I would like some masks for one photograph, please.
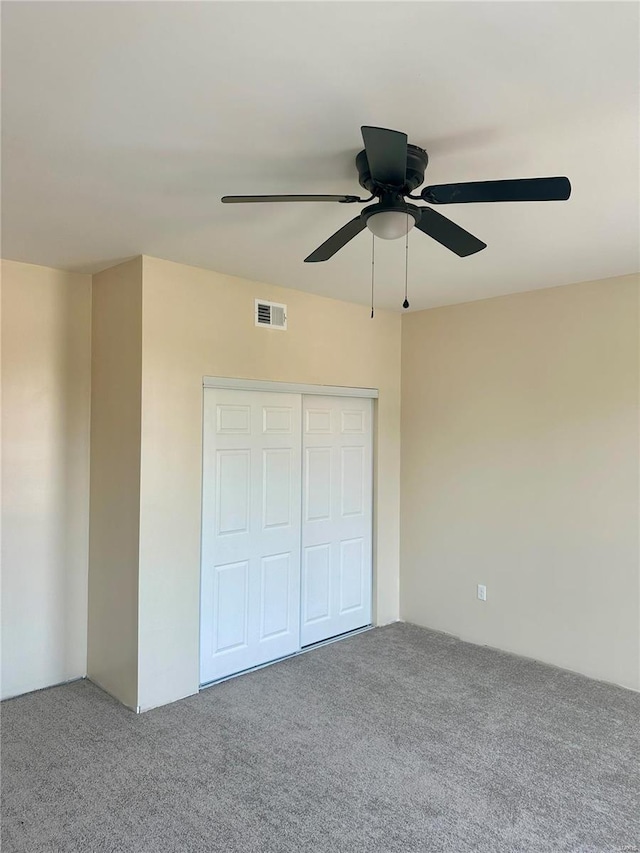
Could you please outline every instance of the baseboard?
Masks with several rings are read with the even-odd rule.
[[[601,678],[586,674],[583,672],[558,665],[545,660],[487,644],[465,639],[458,635],[453,634],[449,632],[405,620],[397,620],[403,622],[408,625],[426,630],[458,641],[467,644],[482,648],[486,648],[498,652],[525,660],[541,664],[545,666],[565,672],[600,683],[616,687],[636,693],[640,693],[640,688]]]
[[[93,676],[88,676],[87,674],[86,679],[120,704],[137,714],[141,712],[139,706],[134,706],[122,701],[118,696],[116,696]]]
[[[0,701],[2,702],[36,693],[56,687],[62,686],[86,679],[87,675],[82,675],[80,676],[75,676],[68,679],[43,686],[38,688],[4,696]]]

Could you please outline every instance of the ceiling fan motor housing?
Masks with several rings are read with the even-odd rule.
[[[411,144],[407,144],[407,162],[405,184],[401,187],[395,188],[400,195],[407,195],[422,184],[424,180],[424,175],[428,162],[427,152],[423,149]],[[390,189],[373,180],[371,176],[366,151],[362,150],[356,157],[356,165],[359,175],[359,184],[374,196],[380,196]]]
[[[383,198],[380,202],[370,205],[362,210],[361,216],[366,224],[369,218],[383,212],[386,213],[393,212],[405,216],[411,216],[416,223],[420,221],[422,214],[421,210],[415,205],[397,199]]]

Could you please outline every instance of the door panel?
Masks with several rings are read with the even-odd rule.
[[[204,396],[201,628],[201,684],[206,683],[283,656],[300,649],[301,449],[301,395],[205,389]]]
[[[342,615],[363,607],[364,563],[363,556],[363,540],[359,538],[340,542],[340,593],[339,614]]]
[[[216,615],[215,628],[215,643],[211,653],[220,653],[247,646],[248,608],[248,575],[249,565],[247,561],[214,567],[215,577],[214,597],[212,603]]]
[[[245,405],[241,406],[235,405],[218,405],[216,408],[217,415],[216,420],[217,425],[216,430],[218,434],[250,434],[250,407]]]
[[[318,545],[305,547],[303,554],[303,574],[305,581],[303,585],[304,594],[302,619],[304,624],[309,624],[330,618],[331,584],[331,544]]]
[[[303,400],[303,526],[301,641],[302,647],[371,623],[372,552],[372,405],[369,399],[305,396]]]
[[[306,434],[311,435],[324,434],[331,435],[331,408],[318,408],[316,404],[317,398],[313,397],[314,402],[305,411]]]
[[[305,482],[305,518],[307,522],[329,521],[331,516],[331,447],[310,447],[305,450],[306,471]]]
[[[235,450],[233,451],[217,451],[217,464],[216,503],[218,510],[218,523],[217,527],[218,535],[247,533],[248,529],[250,509],[249,504],[250,485],[249,481],[250,473],[250,450]]]
[[[295,486],[297,492],[297,484],[292,483],[293,452],[291,448],[283,449],[268,449],[263,451],[263,528],[289,527],[292,523],[292,490]]]
[[[262,558],[261,565],[261,628],[260,637],[261,641],[284,634],[288,631],[290,622],[289,613],[289,596],[291,560],[291,554],[282,554]]]
[[[365,511],[364,501],[365,483],[365,447],[340,447],[341,459],[341,507],[342,517],[352,516],[363,516]]]
[[[293,411],[291,407],[264,406],[263,411],[263,433],[268,434],[292,434],[293,429],[293,425],[292,421]]]
[[[363,434],[365,431],[365,412],[362,410],[343,410],[341,413],[341,432],[344,434]]]

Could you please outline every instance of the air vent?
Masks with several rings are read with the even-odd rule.
[[[255,326],[265,326],[286,331],[287,325],[286,305],[277,303],[262,301],[264,300],[255,300]]]

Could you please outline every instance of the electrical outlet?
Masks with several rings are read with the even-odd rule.
[[[485,585],[478,584],[477,589],[477,598],[482,601],[487,601],[487,590]]]

